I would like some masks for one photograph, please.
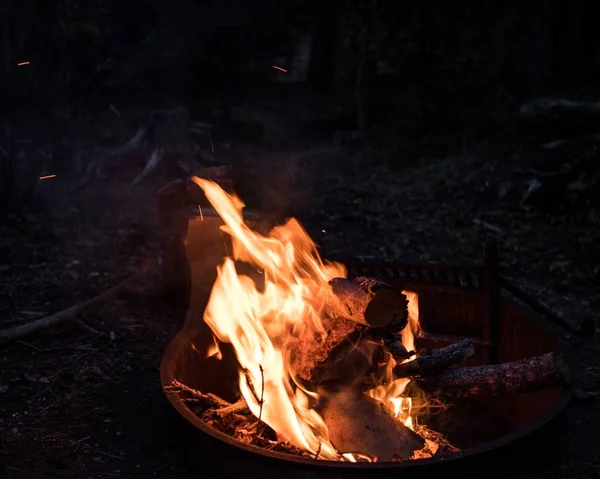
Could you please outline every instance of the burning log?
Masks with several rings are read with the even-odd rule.
[[[335,318],[328,318],[323,320],[323,325],[327,333],[326,337],[322,338],[308,336],[293,340],[294,341],[290,346],[291,357],[290,362],[293,370],[299,378],[305,381],[311,381],[313,378],[313,372],[318,365],[326,361],[333,350],[341,344],[353,333],[358,329],[359,324],[339,317]]]
[[[564,357],[557,353],[548,353],[544,355],[530,358],[514,362],[485,366],[454,369],[432,376],[423,377],[418,380],[419,386],[427,392],[433,392],[443,395],[467,397],[468,396],[494,396],[511,393],[535,391],[548,388],[569,386],[572,380],[571,370],[568,363]]]
[[[428,354],[419,357],[411,361],[399,364],[393,368],[394,376],[398,378],[416,376],[435,371],[443,370],[464,360],[474,355],[474,350],[472,340],[468,339],[464,339],[447,347],[435,350]]]
[[[406,326],[408,319],[407,307],[408,303],[406,296],[396,292],[386,283],[374,278],[358,277],[351,280],[340,278],[335,278],[330,281],[334,294],[340,299],[347,314],[346,317],[350,320],[373,329],[380,329],[398,332]]]
[[[329,438],[339,452],[346,453],[351,452],[364,454],[377,457],[379,461],[390,461],[394,459],[408,459],[412,457],[415,451],[424,447],[425,443],[424,439],[390,415],[388,411],[383,404],[353,389],[347,389],[329,397],[327,402],[321,414],[329,432]]]
[[[379,333],[384,333],[388,330],[401,331],[407,324],[408,319],[407,306],[408,302],[405,295],[397,293],[387,284],[377,279],[364,277],[358,277],[353,280],[341,278],[335,278],[330,281],[333,292],[341,300],[341,308],[345,315],[323,319],[323,326],[327,334],[323,339],[316,337],[308,337],[298,340],[290,347],[291,353],[291,364],[298,377],[306,381],[313,381],[313,372],[317,367],[327,362],[331,353],[354,333],[363,328],[368,328]]]

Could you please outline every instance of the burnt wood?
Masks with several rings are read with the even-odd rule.
[[[349,319],[370,328],[398,332],[406,326],[408,319],[407,307],[408,303],[406,296],[397,292],[388,284],[378,279],[363,276],[359,276],[351,280],[343,278],[334,278],[330,282],[333,292],[343,302],[342,314]]]
[[[552,352],[546,354],[509,363],[458,369],[452,369],[434,376],[423,377],[418,380],[419,385],[427,392],[433,392],[446,396],[460,397],[475,396],[495,396],[511,393],[537,391],[552,388],[569,386],[572,382],[571,368],[563,355]]]

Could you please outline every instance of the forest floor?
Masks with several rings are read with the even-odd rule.
[[[403,155],[401,149],[341,149],[328,144],[295,145],[293,149],[254,149],[239,161],[257,177],[257,206],[285,205],[288,212],[299,218],[320,245],[325,257],[458,263],[480,263],[485,235],[498,237],[502,271],[570,322],[595,315],[600,308],[600,207],[587,197],[556,194],[522,202],[534,169],[555,169],[557,163],[595,153],[595,140],[573,140],[557,146],[526,138],[495,138],[459,155]],[[68,324],[0,346],[0,475],[9,478],[68,477],[105,478],[271,477],[334,478],[342,474],[281,467],[236,457],[236,452],[199,435],[187,436],[161,391],[158,368],[164,349],[177,330],[186,306],[173,307],[154,294],[110,301],[78,317],[104,334],[97,337]],[[171,180],[163,176],[132,190],[124,177],[92,182],[87,188],[69,193],[59,180],[45,191],[44,204],[0,228],[0,328],[25,323],[80,302],[111,287],[145,261],[157,258],[160,240],[154,211],[156,186]],[[597,447],[600,441],[600,345],[596,338],[582,339],[562,334],[575,348],[582,372],[577,397],[551,425],[509,449],[446,467],[464,477],[502,468],[502,478],[586,478],[600,475]]]

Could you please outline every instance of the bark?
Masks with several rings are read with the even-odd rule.
[[[292,367],[298,377],[305,381],[315,381],[330,380],[336,377],[348,379],[358,376],[358,371],[349,371],[346,362],[336,365],[340,359],[345,360],[344,350],[348,350],[343,343],[354,333],[366,329],[375,334],[384,334],[388,331],[399,332],[407,325],[407,301],[405,295],[394,292],[390,286],[374,278],[358,277],[353,280],[335,278],[330,283],[335,294],[340,300],[339,308],[340,316],[323,320],[323,327],[328,334],[323,338],[317,336],[304,338],[290,345]],[[361,350],[355,350],[348,363],[358,367],[370,362],[372,355]],[[350,349],[356,349],[358,337],[349,342]],[[331,357],[333,350],[342,350],[339,356]],[[331,374],[326,371],[333,367],[336,371]]]
[[[479,396],[494,396],[511,393],[535,391],[555,387],[562,387],[570,385],[572,380],[571,370],[565,358],[557,353],[548,353],[544,355],[509,363],[449,370],[439,375],[423,377],[418,380],[419,385],[427,392],[456,397]]]
[[[334,294],[341,300],[341,312],[347,319],[373,329],[394,332],[399,332],[406,326],[408,318],[407,309],[408,302],[405,295],[396,292],[387,284],[377,279],[364,277],[358,277],[353,280],[341,278],[335,278],[330,281]]]
[[[462,361],[474,355],[473,343],[469,338],[441,349],[434,350],[429,354],[421,356],[411,361],[397,365],[394,369],[394,376],[398,378],[416,376],[445,369]]]
[[[333,350],[341,344],[361,326],[357,323],[340,317],[323,320],[323,325],[328,334],[324,338],[307,336],[306,338],[298,339],[289,345],[291,365],[292,369],[299,378],[305,381],[312,381],[314,372],[317,366],[325,362],[329,357]]]

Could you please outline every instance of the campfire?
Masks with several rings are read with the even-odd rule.
[[[380,278],[357,276],[350,279],[345,265],[322,260],[313,241],[295,218],[275,227],[265,236],[246,225],[242,213],[245,204],[212,181],[192,177],[223,222],[222,231],[231,238],[231,252],[217,268],[217,276],[202,318],[214,336],[206,351],[194,351],[214,361],[225,361],[225,356],[234,356],[236,371],[231,388],[237,390],[238,399],[230,402],[210,392],[199,391],[176,379],[164,386],[167,393],[179,396],[203,422],[241,442],[270,450],[330,461],[357,462],[403,461],[452,455],[460,451],[433,423],[443,427],[443,422],[432,420],[437,411],[448,409],[457,398],[501,397],[516,393],[563,388],[571,383],[570,364],[556,351],[505,363],[477,365],[468,364],[483,343],[475,337],[440,337],[422,330],[417,292],[396,289]],[[426,349],[416,347],[419,341],[439,346]]]

